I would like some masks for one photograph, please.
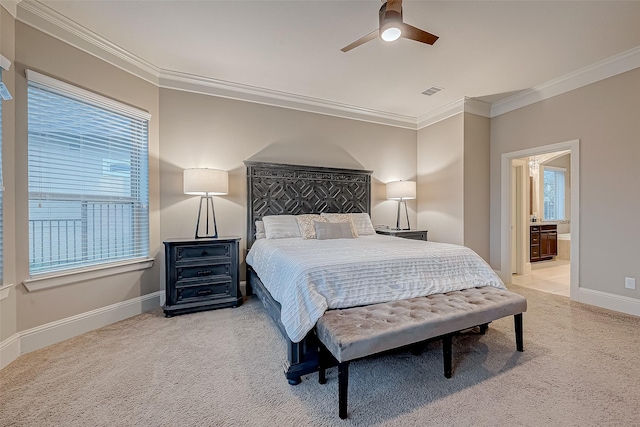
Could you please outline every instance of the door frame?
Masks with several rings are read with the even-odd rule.
[[[511,283],[511,256],[512,252],[511,233],[511,227],[517,225],[511,223],[512,194],[511,181],[512,164],[515,159],[564,150],[570,150],[571,154],[571,217],[570,282],[570,299],[579,301],[579,257],[580,239],[579,190],[580,140],[576,139],[547,145],[501,154],[501,215],[500,238],[501,245],[500,250],[501,265],[500,272],[503,283]]]
[[[512,273],[521,274],[527,274],[531,272],[531,266],[529,254],[529,219],[528,208],[529,204],[526,195],[529,194],[528,170],[528,166],[527,162],[521,159],[513,159],[511,163],[511,182],[516,188],[511,189],[512,200],[511,201],[511,221],[512,263],[511,267]],[[513,264],[515,258],[515,269]]]

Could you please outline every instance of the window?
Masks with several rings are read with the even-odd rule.
[[[147,113],[56,80],[29,70],[27,74],[28,82],[28,176],[29,198],[29,253],[30,273],[34,275],[146,257],[149,253],[148,195],[148,121],[150,117]]]
[[[565,219],[565,170],[561,168],[547,167],[544,170],[543,182],[544,192],[544,220],[561,220]]]

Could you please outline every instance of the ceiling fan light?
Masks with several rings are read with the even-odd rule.
[[[391,42],[397,40],[401,35],[401,31],[399,28],[395,27],[389,27],[384,30],[381,34],[381,39],[387,42]]]

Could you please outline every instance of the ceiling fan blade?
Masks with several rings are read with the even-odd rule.
[[[417,28],[403,22],[400,27],[401,31],[401,37],[432,45],[437,41],[439,37],[425,31]]]
[[[378,37],[379,32],[378,28],[372,32],[359,39],[352,43],[342,48],[341,51],[346,52],[367,42],[374,39],[374,38]]]

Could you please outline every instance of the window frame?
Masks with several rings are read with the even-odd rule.
[[[130,118],[145,121],[145,131],[144,164],[138,172],[143,176],[139,185],[144,185],[143,191],[146,195],[145,203],[147,210],[145,221],[146,231],[133,237],[134,244],[143,244],[141,256],[118,260],[106,260],[102,262],[98,259],[93,259],[89,265],[73,266],[66,268],[57,268],[47,271],[30,272],[30,277],[23,282],[29,291],[37,290],[118,273],[148,268],[153,265],[153,258],[149,257],[150,249],[150,216],[148,200],[149,192],[149,169],[148,146],[149,142],[148,125],[151,115],[147,112],[50,77],[30,70],[25,70],[29,84],[34,83],[62,96]]]

